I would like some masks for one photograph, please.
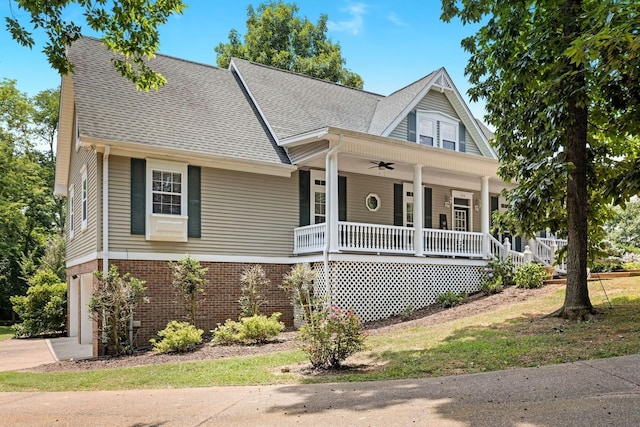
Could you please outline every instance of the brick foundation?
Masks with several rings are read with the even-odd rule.
[[[146,261],[114,260],[110,263],[117,266],[120,274],[130,273],[134,277],[146,281],[146,289],[145,296],[149,298],[149,303],[141,303],[135,313],[134,319],[142,323],[135,337],[135,346],[140,347],[150,346],[149,339],[153,337],[172,320],[188,320],[188,314],[177,298],[172,282],[172,270],[166,261]],[[240,307],[238,301],[241,295],[240,276],[245,269],[254,265],[250,263],[223,263],[203,262],[200,266],[208,268],[207,277],[208,283],[202,296],[203,300],[198,309],[197,320],[197,327],[204,330],[206,334],[227,319],[237,320],[240,314]],[[291,266],[286,264],[261,264],[268,278],[271,282],[270,286],[262,291],[262,296],[267,302],[261,306],[261,312],[266,315],[276,312],[282,312],[281,320],[288,326],[293,326],[293,310],[288,296],[279,288],[283,275],[289,272]]]

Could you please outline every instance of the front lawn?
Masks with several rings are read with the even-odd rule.
[[[409,378],[460,374],[526,367],[624,355],[637,353],[640,348],[640,277],[627,277],[602,281],[614,307],[608,308],[600,282],[590,282],[590,298],[600,313],[594,321],[577,323],[541,316],[561,306],[564,296],[564,287],[556,285],[555,292],[540,290],[540,294],[522,301],[508,302],[480,314],[468,309],[468,316],[440,323],[416,327],[410,323],[404,328],[371,335],[367,340],[369,350],[347,360],[352,369],[320,374],[305,370],[308,363],[301,351],[284,351],[258,356],[82,372],[27,373],[23,372],[0,372],[0,391],[53,391],[191,387],[375,380]]]

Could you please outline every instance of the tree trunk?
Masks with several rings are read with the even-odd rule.
[[[554,314],[565,318],[580,319],[589,319],[594,313],[588,292],[587,277],[587,254],[588,248],[587,229],[588,195],[587,172],[588,161],[587,150],[587,121],[588,117],[584,66],[572,64],[565,58],[568,71],[573,72],[563,82],[569,94],[567,104],[566,151],[568,167],[566,208],[567,212],[568,244],[567,259],[567,277],[566,292],[563,307]],[[577,19],[581,14],[581,0],[567,0],[564,4],[564,15],[566,20],[563,31],[568,43],[580,34],[580,26]]]

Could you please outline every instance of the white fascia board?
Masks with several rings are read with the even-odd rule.
[[[220,156],[204,154],[183,150],[170,149],[129,142],[111,141],[87,137],[83,137],[83,144],[91,145],[95,146],[98,152],[102,152],[106,144],[111,146],[110,154],[117,156],[147,158],[152,150],[153,157],[162,160],[185,162],[191,165],[195,165],[220,169],[239,171],[284,177],[290,177],[293,172],[297,170],[297,167],[289,164],[278,164]]]
[[[55,195],[65,195],[68,184],[68,180],[70,168],[70,162],[73,139],[74,101],[73,97],[72,76],[62,76],[61,81],[59,115],[59,124],[56,141],[56,154],[55,173],[54,177],[55,181]],[[58,187],[64,189],[62,194],[59,192]]]
[[[280,140],[278,143],[279,146],[288,147],[294,147],[299,145],[303,145],[309,142],[314,142],[323,139],[329,132],[330,127],[326,127],[314,130]]]
[[[229,70],[235,71],[241,81],[244,88],[252,101],[253,104],[257,110],[265,124],[270,133],[277,145],[280,145],[280,143],[277,135],[267,119],[267,118],[250,89],[234,61],[232,57],[229,66]]]

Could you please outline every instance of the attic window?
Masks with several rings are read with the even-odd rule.
[[[459,121],[458,119],[443,113],[435,111],[417,111],[417,140],[420,144],[442,148],[454,151],[461,151],[460,136],[458,131],[459,127]]]

